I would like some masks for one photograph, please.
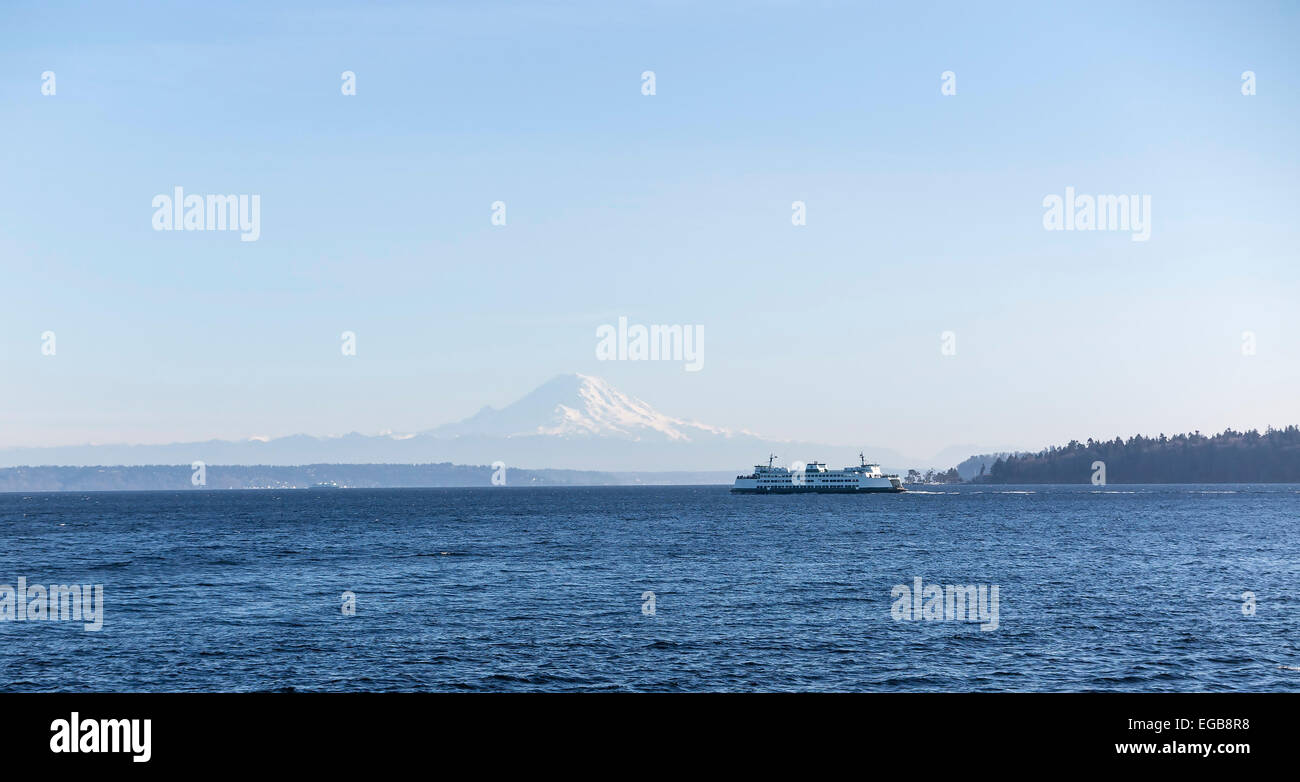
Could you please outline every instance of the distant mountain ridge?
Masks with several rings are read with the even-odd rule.
[[[562,470],[497,470],[487,466],[443,464],[318,464],[287,466],[249,465],[206,465],[203,484],[195,486],[190,465],[83,466],[55,466],[0,468],[0,492],[117,491],[177,491],[246,489],[371,488],[512,487],[531,486],[700,485],[729,483],[732,479],[730,472],[609,472]],[[495,475],[505,483],[492,483]]]
[[[513,468],[630,472],[743,471],[775,452],[786,463],[818,460],[833,464],[856,464],[859,451],[888,469],[898,471],[906,462],[898,452],[889,449],[774,440],[746,431],[736,431],[662,414],[647,403],[618,390],[599,378],[573,374],[557,376],[503,409],[485,408],[464,420],[414,434],[365,435],[353,433],[339,437],[317,437],[301,434],[267,440],[217,440],[159,445],[100,445],[0,449],[0,467],[116,465],[128,466],[209,464],[287,466],[317,464],[490,464],[500,461]]]

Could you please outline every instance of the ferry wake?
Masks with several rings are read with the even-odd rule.
[[[829,470],[823,462],[811,462],[799,470],[773,466],[774,456],[770,456],[768,465],[756,465],[752,474],[737,476],[731,493],[754,494],[816,493],[900,493],[906,491],[898,475],[884,475],[878,465],[867,463],[860,453],[860,465],[837,470]]]

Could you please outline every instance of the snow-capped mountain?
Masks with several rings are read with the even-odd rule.
[[[345,435],[340,437],[293,436],[229,441],[216,440],[162,445],[92,445],[65,447],[0,449],[0,467],[31,465],[188,465],[198,460],[210,465],[286,465],[360,463],[421,464],[440,462],[480,465],[502,462],[514,468],[613,471],[743,471],[775,452],[784,462],[822,460],[838,466],[857,463],[858,448],[768,440],[750,432],[730,430],[660,413],[646,402],[619,391],[600,378],[571,374],[557,376],[501,410],[486,407],[467,419],[416,434]],[[868,458],[893,468],[905,464],[894,450],[865,448]]]
[[[470,418],[434,429],[429,433],[438,437],[501,437],[552,436],[564,438],[591,438],[604,437],[636,441],[666,441],[686,443],[717,436],[730,437],[736,434],[725,429],[661,414],[645,402],[619,391],[600,378],[578,374],[569,374],[555,377],[516,402],[499,410],[487,406]]]

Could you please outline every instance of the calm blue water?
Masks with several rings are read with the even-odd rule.
[[[1300,485],[963,487],[901,495],[734,497],[723,488],[573,488],[0,494],[0,584],[102,583],[106,602],[104,629],[96,634],[73,622],[0,622],[0,687],[11,690],[437,690],[441,691],[994,690],[1300,690],[1300,645]],[[889,590],[918,576],[928,584],[999,585],[999,628],[991,632],[957,621],[894,621]],[[343,591],[356,593],[356,616],[340,611]],[[1244,591],[1256,593],[1257,614],[1242,615]],[[655,592],[654,616],[642,612],[645,591]]]

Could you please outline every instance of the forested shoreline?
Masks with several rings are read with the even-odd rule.
[[[1264,433],[1254,430],[1239,432],[1229,429],[1209,437],[1198,432],[1154,437],[1138,435],[1127,439],[1072,441],[1064,446],[1053,446],[1034,453],[1017,453],[998,460],[987,472],[976,478],[977,482],[1005,484],[1058,483],[1094,483],[1094,475],[1104,470],[1105,483],[1300,483],[1300,427],[1293,425],[1280,429],[1269,428]]]

